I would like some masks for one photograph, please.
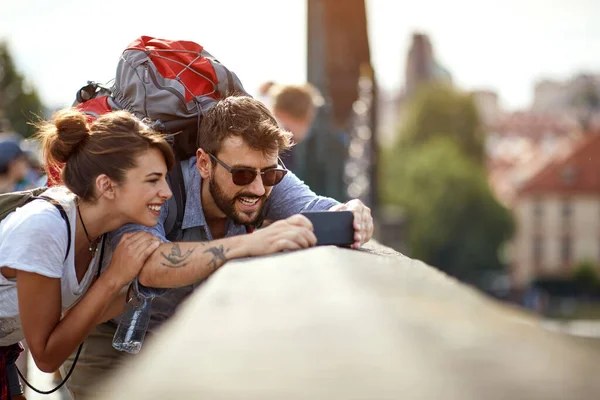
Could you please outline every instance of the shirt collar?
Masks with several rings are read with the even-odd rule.
[[[196,157],[193,157],[188,160],[182,161],[181,164],[185,187],[186,189],[186,206],[184,211],[184,215],[182,223],[182,229],[187,229],[199,226],[206,226],[206,221],[202,207],[201,196],[201,186],[202,178],[196,166]]]
[[[203,210],[201,196],[201,190],[202,178],[196,166],[196,157],[193,157],[188,160],[182,161],[181,164],[184,183],[186,190],[186,205],[181,229],[183,230],[195,227],[203,227],[210,238],[209,230]],[[246,228],[242,225],[236,224],[229,218],[227,224],[225,237],[241,234],[246,232]]]

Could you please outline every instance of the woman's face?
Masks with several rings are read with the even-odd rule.
[[[137,156],[137,167],[129,170],[126,174],[125,181],[121,184],[117,186],[117,206],[124,215],[125,219],[125,223],[135,223],[147,226],[152,226],[156,225],[161,212],[161,208],[172,195],[172,193],[166,181],[167,167],[163,155],[158,149],[153,148]]]

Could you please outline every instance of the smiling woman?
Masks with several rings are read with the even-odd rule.
[[[26,339],[35,362],[43,372],[55,371],[77,347],[97,324],[119,314],[125,303],[123,290],[138,274],[145,261],[159,245],[159,241],[147,232],[124,235],[115,250],[110,263],[102,265],[104,234],[130,222],[152,227],[157,223],[162,205],[172,196],[166,180],[167,171],[173,164],[173,153],[163,137],[151,130],[126,111],[103,115],[90,124],[80,112],[70,109],[57,113],[52,121],[36,124],[47,162],[62,165],[62,185],[43,191],[44,198],[37,198],[8,215],[0,224],[0,356],[0,388],[3,399],[19,395],[21,386],[16,377],[14,362],[20,351],[19,341]]]

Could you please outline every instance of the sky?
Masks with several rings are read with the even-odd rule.
[[[248,92],[255,94],[260,83],[270,80],[285,83],[302,83],[306,78],[306,0],[204,0],[168,2],[153,0],[105,0],[94,4],[94,8],[75,0],[5,0],[0,7],[0,39],[7,40],[18,68],[38,90],[45,104],[50,107],[70,106],[77,90],[91,80],[106,82],[113,77],[120,54],[129,43],[141,35],[196,41],[239,76]],[[465,90],[486,89],[498,91],[502,107],[508,110],[524,109],[531,103],[535,81],[543,79],[567,79],[580,72],[600,73],[600,0],[508,0],[496,1],[474,0],[422,0],[418,1],[384,0],[366,0],[371,59],[380,85],[387,90],[398,90],[403,86],[406,57],[413,31],[429,34],[437,60],[452,74],[455,85]]]

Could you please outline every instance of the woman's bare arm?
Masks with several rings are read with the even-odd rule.
[[[102,276],[92,286],[79,302],[61,319],[61,284],[60,279],[47,277],[34,273],[22,271],[17,271],[17,284],[21,322],[30,351],[38,367],[45,372],[55,372],[59,367],[77,347],[98,323],[102,322],[102,317],[108,309],[111,299],[117,295],[121,288],[119,282],[111,281],[110,277]]]
[[[116,249],[108,268],[88,290],[76,305],[61,319],[62,300],[60,279],[47,277],[36,273],[17,270],[17,286],[19,306],[22,327],[33,358],[39,368],[45,372],[53,372],[59,367],[86,337],[96,325],[119,311],[117,298],[123,287],[135,278],[147,259],[158,246],[159,242],[155,237],[146,232],[124,234]],[[124,297],[120,301],[124,306]]]

